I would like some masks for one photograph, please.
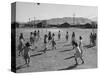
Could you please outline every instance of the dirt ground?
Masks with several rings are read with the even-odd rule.
[[[34,45],[38,47],[33,51],[31,51],[29,52],[30,58],[30,64],[28,68],[25,64],[24,66],[25,62],[22,56],[18,56],[18,52],[17,47],[16,50],[16,63],[17,71],[18,73],[23,72],[33,72],[50,71],[64,70],[77,69],[84,69],[93,68],[97,68],[97,46],[92,46],[94,47],[89,46],[90,39],[89,37],[92,30],[93,29],[80,29],[75,28],[71,28],[67,29],[40,29],[39,28],[41,39]],[[79,65],[75,65],[74,55],[75,51],[74,49],[73,51],[71,44],[70,45],[71,40],[72,32],[75,32],[76,37],[75,37],[77,41],[79,40],[79,36],[82,36],[83,38],[83,46],[84,46],[82,50],[83,50],[83,58],[85,63],[83,64],[81,64],[80,58],[78,61]],[[47,44],[48,49],[45,54],[44,52],[43,54],[43,37],[45,33],[48,33],[48,31],[52,31],[50,32],[55,33],[56,47],[58,49],[53,50],[51,49],[51,45]],[[17,29],[16,32],[16,47],[18,46],[18,38],[20,33],[22,32],[26,41],[29,41],[30,33],[31,31],[38,30],[38,29],[32,29],[32,28],[30,29]],[[65,39],[65,34],[67,30],[69,33],[69,38],[67,42]],[[57,36],[59,30],[61,31],[61,40],[56,40],[58,39]],[[96,30],[95,31],[96,33]],[[33,47],[34,49],[34,46]]]

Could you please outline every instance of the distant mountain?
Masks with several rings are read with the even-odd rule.
[[[17,26],[15,27],[30,27],[41,28],[45,28],[49,27],[47,28],[51,27],[55,27],[60,28],[58,27],[63,28],[68,27],[66,28],[71,27],[85,28],[97,28],[97,21],[93,21],[97,19],[95,18],[91,19],[91,20],[86,18],[80,17],[75,17],[73,20],[73,17],[64,17],[62,18],[55,18],[44,20],[37,20],[33,21],[33,20],[26,23],[12,23]],[[74,23],[73,25],[73,21],[74,19]]]
[[[96,17],[94,17],[90,20],[97,22],[98,20],[98,18]]]
[[[50,24],[62,24],[67,22],[68,23],[72,25],[73,23],[73,18],[71,17],[66,17],[62,18],[55,18],[47,20],[47,23]],[[74,19],[74,24],[82,24],[91,23],[91,20],[90,20],[86,18],[78,17]]]
[[[64,23],[68,23],[72,25],[73,25],[73,18],[71,17],[65,17],[61,18],[54,18],[46,20],[47,24],[52,25],[59,25]],[[81,17],[76,17],[74,20],[74,24],[83,24],[90,23],[93,22],[89,19]],[[35,23],[36,24],[43,21],[44,20],[36,20]],[[34,24],[34,21],[29,22],[32,24]]]

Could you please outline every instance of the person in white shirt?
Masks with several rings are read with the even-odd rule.
[[[77,59],[80,58],[82,62],[83,65],[84,61],[82,57],[82,51],[77,43],[76,42],[74,43],[75,49],[75,55],[74,53],[76,65],[78,65],[78,63]]]

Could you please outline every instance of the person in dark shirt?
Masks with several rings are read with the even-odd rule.
[[[93,35],[91,31],[90,36],[90,45],[93,45]]]
[[[95,32],[94,37],[94,45],[96,45],[96,41],[97,35]]]
[[[65,36],[67,42],[68,40],[68,32],[66,32],[66,38]]]
[[[37,37],[38,41],[40,38],[40,31],[38,30],[37,35],[38,39]]]
[[[33,34],[34,34],[34,42],[36,42],[36,38],[37,34],[36,29]]]
[[[52,38],[51,33],[51,32],[49,32],[48,35],[48,42],[49,44]]]
[[[75,42],[75,33],[73,31],[72,36],[72,43],[71,41],[73,48],[74,49],[75,44],[74,46]]]
[[[58,36],[58,40],[60,40],[61,36],[60,30],[59,29]]]
[[[44,37],[44,54],[46,52],[47,48],[46,49],[47,39],[47,34],[45,34]]]
[[[55,47],[56,43],[54,39],[55,34],[53,32],[52,37],[52,41],[51,39],[52,46],[52,50],[56,49],[56,45]]]

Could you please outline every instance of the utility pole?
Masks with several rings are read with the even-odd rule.
[[[35,25],[35,16],[34,18],[34,27]]]
[[[73,25],[75,25],[75,12],[73,15]]]
[[[30,25],[30,17],[29,19],[29,27]]]
[[[29,19],[29,24],[30,22],[30,17]]]

